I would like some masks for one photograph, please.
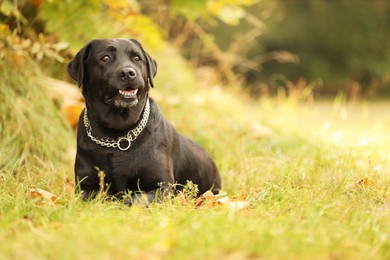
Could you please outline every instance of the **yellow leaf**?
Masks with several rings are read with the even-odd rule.
[[[353,183],[349,185],[348,184],[348,188],[352,189],[355,188],[374,188],[376,186],[374,182],[370,180],[368,180],[370,179],[366,177],[362,179],[355,183]]]
[[[217,204],[226,205],[235,210],[238,209],[242,209],[248,207],[249,203],[241,198],[241,196],[239,200],[236,196],[226,196],[216,200],[216,202]]]
[[[63,111],[65,118],[69,124],[73,127],[77,125],[79,117],[81,112],[84,108],[84,105],[68,105],[70,106],[65,107]]]
[[[213,207],[216,206],[221,205],[225,205],[234,210],[241,209],[248,207],[249,203],[245,201],[243,196],[238,197],[236,196],[224,196],[221,198],[217,198],[211,191],[207,191],[199,197],[195,204],[195,208],[199,208],[201,206],[206,202],[209,202],[206,204]]]

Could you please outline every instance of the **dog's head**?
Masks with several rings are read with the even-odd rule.
[[[72,61],[68,65],[68,72],[71,77],[76,80],[83,89],[84,96],[89,99],[104,101],[107,105],[111,105],[118,108],[128,108],[137,105],[141,98],[145,97],[150,87],[153,87],[153,79],[157,72],[157,65],[154,59],[149,56],[138,41],[131,39],[99,39],[90,41],[80,50]]]

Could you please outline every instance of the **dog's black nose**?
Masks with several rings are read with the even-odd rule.
[[[126,81],[130,79],[134,79],[137,75],[137,71],[136,73],[135,69],[128,67],[124,68],[120,71],[119,77],[121,78],[121,79]]]

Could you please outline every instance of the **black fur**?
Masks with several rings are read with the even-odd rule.
[[[148,95],[149,88],[154,86],[153,78],[157,72],[157,64],[144,50],[139,42],[135,40],[121,39],[101,39],[89,42],[68,65],[68,71],[71,77],[76,80],[81,87],[85,100],[93,136],[100,138],[117,138],[126,135],[129,130],[135,128],[141,119],[147,99],[150,98],[150,116],[145,128],[136,140],[132,142],[129,150],[124,151],[114,148],[102,147],[91,140],[87,135],[83,122],[83,112],[80,117],[77,138],[77,152],[75,166],[76,181],[79,185],[84,199],[92,198],[99,191],[99,179],[97,173],[97,168],[106,174],[105,181],[109,186],[108,191],[112,195],[132,192],[134,201],[140,197],[134,193],[141,191],[146,194],[149,203],[155,200],[157,193],[160,197],[171,183],[185,185],[188,180],[198,185],[199,195],[210,189],[217,193],[221,186],[221,180],[217,169],[211,157],[199,146],[189,139],[179,134],[174,128],[162,115],[157,105]],[[133,91],[137,89],[136,95],[128,97],[119,94],[119,90]]]

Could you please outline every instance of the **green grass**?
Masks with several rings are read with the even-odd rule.
[[[183,133],[203,145],[215,158],[222,175],[223,187],[227,194],[241,196],[249,204],[246,209],[234,210],[226,206],[203,206],[195,210],[192,199],[185,207],[175,200],[146,208],[125,206],[118,202],[93,201],[85,204],[75,196],[67,183],[67,179],[73,180],[72,162],[57,155],[52,157],[43,150],[34,157],[33,140],[27,143],[29,148],[20,152],[20,147],[3,134],[2,144],[7,141],[8,148],[30,159],[22,163],[14,159],[14,167],[3,167],[0,172],[0,259],[139,259],[244,259],[248,258],[289,259],[390,259],[390,204],[389,181],[390,115],[384,111],[390,109],[387,103],[365,103],[349,104],[340,100],[301,104],[297,98],[250,100],[238,90],[213,87],[195,87],[195,78],[189,74],[172,82],[163,75],[156,77],[156,88],[151,95],[157,99],[166,117]],[[41,188],[62,196],[54,203],[41,203],[29,196],[29,187]],[[51,138],[53,147],[60,147],[65,155],[67,149],[54,141],[60,138],[68,144],[68,148],[74,148],[73,137],[59,129]],[[349,188],[363,178],[368,178],[374,187]],[[10,133],[14,131],[3,121],[1,129]],[[160,67],[169,71],[165,75],[173,75],[163,61]],[[33,125],[41,117],[29,119]]]
[[[70,131],[64,120],[60,117],[55,105],[48,97],[46,89],[42,81],[42,74],[37,64],[28,58],[23,58],[20,65],[15,64],[5,57],[0,60],[0,145],[1,149],[0,154],[0,170],[14,171],[16,175],[20,168],[29,171],[36,167],[41,168],[44,164],[46,167],[46,161],[54,162],[65,160],[66,156],[66,151],[70,146],[74,142]]]

